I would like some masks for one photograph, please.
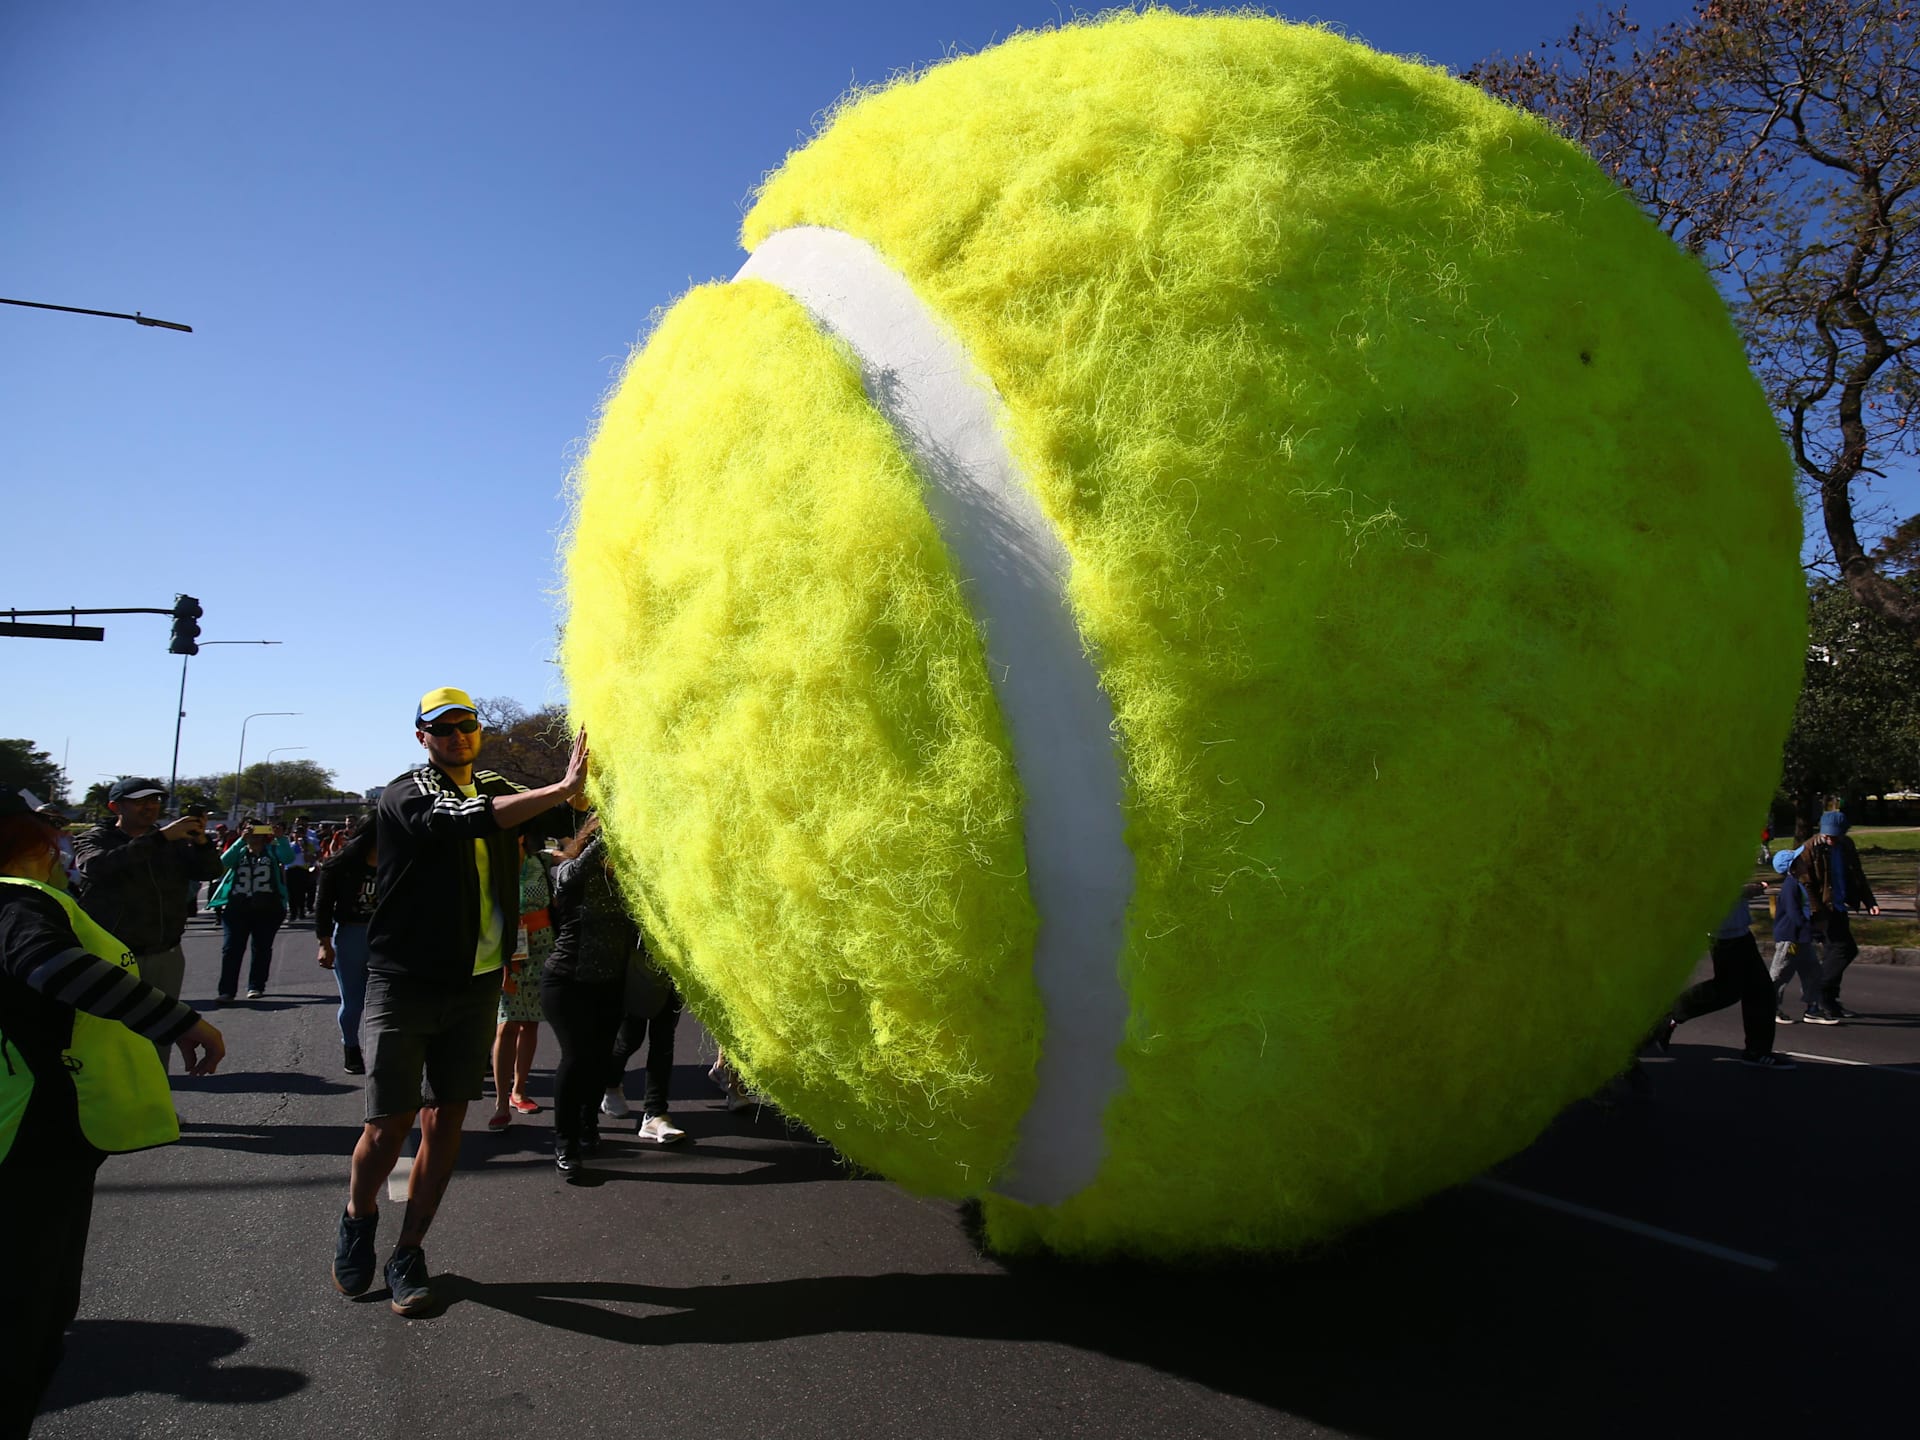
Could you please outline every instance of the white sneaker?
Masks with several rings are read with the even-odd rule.
[[[627,1118],[631,1113],[630,1106],[621,1087],[611,1087],[606,1090],[600,1105],[601,1112],[610,1117],[620,1119]]]
[[[636,1133],[639,1139],[659,1144],[669,1144],[685,1138],[685,1132],[674,1125],[667,1115],[647,1116],[639,1122]]]

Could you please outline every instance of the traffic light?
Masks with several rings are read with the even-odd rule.
[[[197,637],[200,633],[199,619],[204,615],[203,607],[195,597],[179,593],[172,611],[173,622],[169,653],[192,656],[198,653]]]

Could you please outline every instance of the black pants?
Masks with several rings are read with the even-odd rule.
[[[572,1140],[596,1131],[606,1063],[622,1017],[625,989],[624,978],[608,982],[583,982],[542,975],[541,990],[542,1010],[560,1045],[561,1053],[555,1072],[554,1126],[558,1136]]]
[[[641,1108],[643,1116],[665,1115],[668,1111],[671,1076],[674,1063],[675,1033],[684,1006],[677,990],[670,990],[667,1004],[653,1017],[624,1016],[619,1027],[604,1088],[623,1087],[629,1061],[644,1045],[649,1045],[646,1064],[646,1086]]]
[[[252,949],[247,989],[264,991],[269,976],[274,938],[287,915],[277,899],[255,900],[249,897],[231,897],[222,912],[223,939],[219,996],[231,999],[237,992],[240,966],[250,944]]]
[[[1826,913],[1821,937],[1821,977],[1823,1006],[1829,1010],[1840,1002],[1840,990],[1843,973],[1860,951],[1852,932],[1849,915],[1837,910]]]
[[[78,1120],[69,1088],[64,1104],[30,1103],[6,1160],[0,1164],[0,1234],[9,1237],[5,1297],[0,1303],[0,1440],[25,1437],[64,1351],[65,1333],[77,1313],[97,1168],[104,1156],[78,1138]]]
[[[284,870],[289,902],[289,918],[298,920],[307,917],[313,888],[311,870],[305,867],[292,867]]]
[[[1726,939],[1715,938],[1711,947],[1712,977],[1687,989],[1676,1002],[1671,1013],[1677,1024],[1735,1004],[1741,1004],[1746,1053],[1765,1054],[1773,1050],[1775,1004],[1773,986],[1753,935],[1749,934]]]

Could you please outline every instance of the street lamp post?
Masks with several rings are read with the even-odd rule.
[[[240,807],[240,788],[241,776],[244,766],[244,751],[247,727],[252,718],[263,718],[271,716],[297,716],[304,712],[254,712],[243,719],[242,731],[234,778],[232,805],[229,816],[229,824],[238,822]]]
[[[177,710],[173,755],[168,786],[168,807],[170,813],[178,814],[179,807],[176,795],[179,751],[184,714],[184,697],[187,679],[187,669],[191,654],[182,654],[182,672]],[[217,644],[243,644],[276,645],[284,643],[276,640],[245,640],[213,641],[203,640],[196,643],[198,647]]]
[[[293,746],[277,747],[269,751],[266,762],[268,773],[266,787],[271,788],[276,778],[273,766],[273,757],[279,753],[306,749],[305,745]]]

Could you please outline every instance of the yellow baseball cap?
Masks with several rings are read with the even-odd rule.
[[[431,721],[448,711],[461,710],[477,713],[475,703],[466,691],[452,687],[441,687],[429,691],[421,697],[416,714],[417,721]]]

